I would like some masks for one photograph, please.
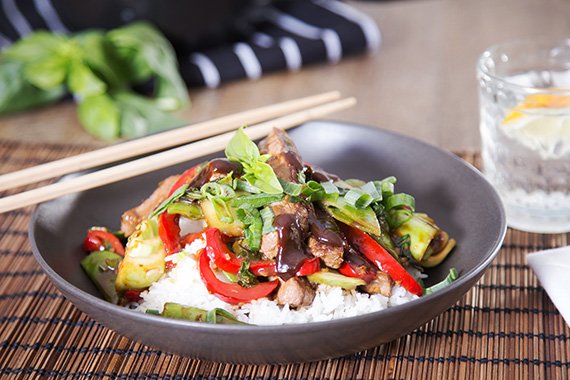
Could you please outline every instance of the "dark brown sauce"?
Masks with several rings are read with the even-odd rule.
[[[330,216],[320,209],[316,209],[314,214],[312,214],[309,220],[310,225],[311,235],[319,241],[334,247],[341,247],[345,246],[345,242],[340,233],[338,226]]]
[[[294,276],[302,264],[309,256],[306,254],[303,243],[305,239],[302,229],[296,216],[292,214],[282,214],[275,217],[273,225],[278,235],[278,253],[276,257],[276,272],[282,279],[286,280]]]
[[[345,253],[344,258],[345,261],[351,264],[352,267],[357,268],[358,271],[362,273],[367,272],[376,273],[377,269],[371,262],[361,255],[350,246],[349,246]]]
[[[212,174],[216,173],[217,174],[221,174],[225,175],[231,173],[229,172],[234,172],[234,174],[239,174],[241,171],[241,166],[239,163],[233,162],[223,158],[218,158],[210,161],[208,165],[210,170]]]
[[[218,158],[210,161],[202,168],[198,174],[189,184],[189,188],[198,188],[209,182],[213,175],[217,174],[221,175],[225,175],[231,172],[238,174],[242,173],[241,172],[241,165],[237,163],[222,158]]]
[[[336,181],[340,179],[341,178],[333,174],[327,172],[322,169],[309,164],[305,164],[307,168],[306,175],[307,175],[307,179],[310,179],[319,182]]]

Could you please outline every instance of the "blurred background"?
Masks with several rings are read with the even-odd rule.
[[[1,39],[5,45],[34,29],[47,28],[65,33],[88,28],[112,28],[140,19],[149,20],[163,32],[176,48],[182,76],[190,87],[191,107],[177,113],[185,121],[191,123],[283,100],[330,90],[340,90],[343,94],[356,96],[360,104],[334,118],[395,130],[448,149],[479,149],[477,91],[474,63],[484,49],[498,42],[514,38],[535,36],[560,37],[570,35],[570,2],[561,0],[427,0],[373,1],[247,1],[213,0],[206,2],[192,1],[88,0],[79,2],[71,0],[2,0]],[[66,100],[55,105],[0,117],[0,138],[37,140],[53,142],[74,140],[79,143],[102,144],[80,129],[73,102]],[[252,52],[257,56],[257,65],[243,65]],[[335,53],[335,38],[340,39],[341,53]]]

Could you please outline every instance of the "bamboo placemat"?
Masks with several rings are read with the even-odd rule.
[[[527,252],[567,245],[570,234],[546,235],[509,230],[504,244],[497,258],[480,282],[451,309],[407,336],[379,347],[341,358],[312,363],[284,365],[233,365],[208,362],[172,355],[132,341],[109,330],[80,312],[53,287],[33,258],[27,236],[27,226],[32,209],[28,208],[0,215],[0,374],[1,378],[114,379],[253,379],[262,380],[285,379],[400,379],[567,378],[570,368],[569,329],[526,264],[525,257]],[[41,145],[0,141],[0,174],[84,151],[90,148],[70,145]],[[462,158],[478,165],[478,155],[463,153]]]

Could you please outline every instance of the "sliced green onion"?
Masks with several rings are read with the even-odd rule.
[[[218,198],[227,199],[231,198],[235,196],[235,192],[232,187],[223,184],[212,182],[210,182],[203,185],[201,189],[202,194],[207,197],[214,198]]]
[[[150,219],[164,212],[170,204],[177,200],[184,195],[189,185],[185,184],[180,187],[169,197],[165,200],[149,215],[148,219]]]
[[[373,198],[370,194],[366,193],[359,189],[350,189],[344,196],[345,201],[349,204],[359,209],[365,208],[369,206],[373,202]]]
[[[430,287],[425,289],[424,294],[430,294],[438,291],[448,286],[455,281],[459,277],[458,272],[455,268],[451,268],[448,275],[447,276],[444,280]]]
[[[415,198],[410,195],[403,193],[399,193],[391,196],[386,199],[384,203],[386,210],[390,210],[394,208],[399,208],[404,207],[408,208],[412,211],[415,211]]]
[[[258,194],[253,194],[251,195],[238,197],[233,199],[232,204],[237,207],[241,207],[243,205],[247,205],[253,208],[257,208],[262,207],[269,204],[280,201],[284,196],[281,194],[271,194],[262,193]]]
[[[351,188],[358,188],[364,185],[365,183],[365,182],[359,179],[354,179],[348,179],[343,182],[348,185]]]
[[[332,181],[328,181],[326,182],[322,182],[321,184],[322,188],[327,195],[334,194],[339,194],[339,190],[337,186],[334,185]]]
[[[279,179],[283,189],[283,192],[289,195],[295,196],[299,196],[301,193],[303,189],[303,185],[291,182],[285,181],[286,180]]]
[[[312,180],[307,182],[303,188],[302,194],[305,195],[310,202],[317,201],[324,199],[326,195],[322,185],[318,182]]]
[[[392,176],[391,176],[379,181],[374,181],[375,186],[382,195],[384,199],[389,197],[394,194],[394,185],[396,182],[396,178]]]
[[[374,202],[380,201],[383,199],[381,191],[376,187],[374,181],[370,181],[363,185],[360,189],[364,192],[368,194],[372,197]]]

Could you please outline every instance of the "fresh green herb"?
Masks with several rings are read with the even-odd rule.
[[[270,194],[278,194],[283,193],[283,189],[279,181],[272,168],[266,163],[268,156],[264,155],[260,155],[258,147],[245,133],[242,126],[234,135],[228,144],[225,150],[226,157],[230,160],[242,164],[245,173],[243,177],[251,186],[255,187],[261,191]]]
[[[237,215],[239,219],[244,225],[244,235],[247,247],[250,251],[255,252],[259,251],[261,244],[261,240],[263,227],[263,223],[260,212],[254,207],[247,203],[237,209]]]
[[[188,98],[185,86],[178,72],[175,54],[167,40],[150,24],[140,22],[108,32],[94,31],[82,32],[71,37],[43,31],[30,34],[0,53],[0,114],[18,111],[53,102],[70,92],[79,105],[78,112],[79,119],[88,132],[99,138],[110,140],[119,137],[133,138],[179,125],[180,121],[164,111],[172,111],[186,105]],[[155,97],[142,96],[133,92],[131,86],[153,80],[155,87]]]
[[[238,197],[232,200],[232,204],[237,207],[239,207],[246,204],[254,208],[262,207],[272,203],[280,201],[284,196],[281,194],[269,194],[261,193],[259,194],[255,194]]]
[[[180,186],[177,190],[173,192],[171,196],[165,200],[149,215],[148,219],[151,219],[156,216],[162,213],[174,202],[183,196],[188,187],[188,183],[184,185]]]
[[[265,208],[261,209],[260,213],[262,220],[263,225],[262,230],[262,234],[266,234],[270,233],[274,231],[273,222],[274,218],[274,214],[272,210],[268,207],[263,207]]]
[[[258,284],[258,281],[255,275],[249,271],[249,258],[244,258],[240,267],[238,274],[238,284],[244,287],[251,287]]]
[[[442,281],[432,286],[425,289],[424,293],[425,295],[433,293],[438,291],[448,286],[455,281],[459,277],[458,272],[455,268],[450,268],[449,273],[446,278]]]

